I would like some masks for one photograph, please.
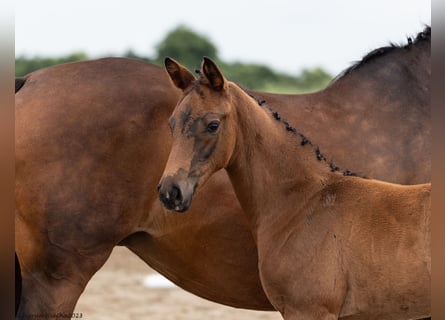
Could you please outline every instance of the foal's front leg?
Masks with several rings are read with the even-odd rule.
[[[266,291],[271,302],[277,311],[279,311],[285,320],[334,320],[338,319],[344,300],[346,288],[343,281],[338,281],[337,285],[329,286],[320,286],[320,282],[323,282],[323,277],[321,274],[317,280],[307,281],[302,280],[298,282],[294,281],[290,281],[292,276],[286,281],[284,277],[279,282],[274,281],[275,289],[268,288]]]
[[[279,311],[285,320],[329,320],[338,319],[347,294],[347,282],[339,261],[338,251],[334,244],[328,244],[323,247],[312,248],[311,252],[318,253],[316,257],[299,254],[306,251],[299,247],[303,241],[295,241],[293,245],[281,246],[279,250],[270,250],[263,256],[259,251],[259,260],[260,274],[263,287],[269,300],[277,311]]]
[[[288,320],[337,320],[338,316],[335,314],[331,313],[327,310],[319,309],[315,309],[317,310],[294,311],[284,312],[286,313],[281,313],[283,319]]]

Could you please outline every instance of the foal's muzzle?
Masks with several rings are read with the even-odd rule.
[[[167,176],[161,180],[158,186],[158,196],[160,200],[163,204],[165,208],[169,210],[173,210],[179,212],[184,212],[190,207],[196,185],[196,182],[190,179],[184,180],[178,180],[173,176]]]

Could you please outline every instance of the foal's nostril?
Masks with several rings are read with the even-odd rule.
[[[182,201],[182,195],[180,190],[178,186],[174,185],[173,185],[170,192],[170,198],[171,200],[174,204],[176,206],[180,205]]]
[[[166,184],[165,182],[158,185],[158,194],[159,198],[164,205],[167,209],[179,211],[183,206],[183,196],[181,190],[178,185],[173,182],[169,182]]]

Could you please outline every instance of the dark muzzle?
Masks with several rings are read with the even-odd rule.
[[[163,178],[158,186],[158,196],[160,200],[166,209],[175,211],[180,212],[184,212],[190,207],[194,191],[194,185],[187,181],[175,181],[174,176],[167,176]]]

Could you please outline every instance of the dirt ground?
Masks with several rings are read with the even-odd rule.
[[[231,320],[275,320],[282,319],[278,312],[267,312],[243,310],[224,306],[203,299],[193,295],[177,287],[159,288],[149,288],[143,285],[144,279],[155,272],[126,248],[116,247],[106,264],[94,276],[81,296],[75,309],[75,313],[82,314],[82,319],[91,320],[138,320],[142,319],[153,320],[208,320],[212,319]]]

